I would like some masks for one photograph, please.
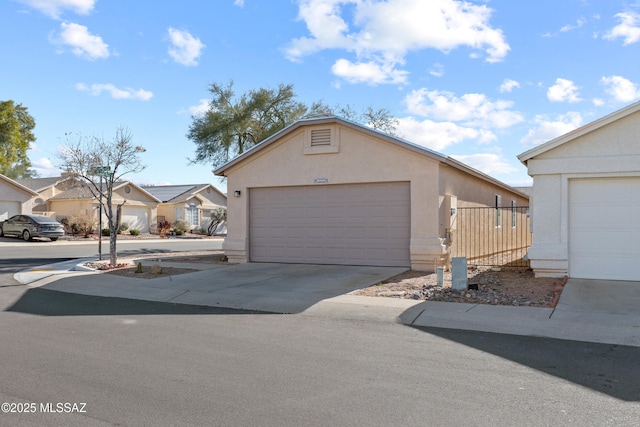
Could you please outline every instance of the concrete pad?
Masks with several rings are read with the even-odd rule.
[[[345,319],[374,321],[405,324],[410,324],[419,313],[419,311],[412,315],[412,308],[420,304],[420,301],[392,298],[373,297],[350,295],[341,295],[333,298],[326,299],[304,310],[303,314],[313,316],[322,316]]]
[[[63,280],[51,282],[40,287],[45,289],[71,293],[95,296],[127,298],[161,302],[167,302],[184,292],[184,290],[167,287],[152,287],[142,283],[140,279],[130,279],[118,276],[119,280],[115,281],[105,280],[105,274],[88,274],[86,275],[68,277]]]
[[[559,312],[588,313],[604,313],[640,316],[640,282],[575,279],[569,279],[564,287],[557,305]]]
[[[325,299],[334,297],[375,284],[406,270],[405,268],[391,267],[348,266],[326,265],[259,263],[248,263],[235,265],[213,264],[204,265],[205,270],[173,276],[164,276],[154,279],[138,279],[99,273],[90,274],[79,277],[65,277],[59,276],[60,280],[47,279],[43,287],[54,290],[98,296],[106,296],[222,307],[286,313],[299,313]]]
[[[549,318],[553,312],[552,308],[501,306],[476,304],[431,302],[427,301],[421,305],[423,310],[412,324],[416,326],[450,328],[457,329],[536,336],[541,335],[548,326]]]

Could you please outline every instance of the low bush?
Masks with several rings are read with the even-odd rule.
[[[110,236],[110,229],[108,228],[103,228],[102,231],[102,236]]]
[[[133,229],[129,230],[129,233],[134,236],[137,236],[141,234],[141,231],[137,229]]]
[[[173,229],[177,232],[178,231],[182,231],[182,235],[183,234],[189,231],[191,227],[189,223],[187,221],[183,220],[177,220],[174,225]]]
[[[82,215],[69,218],[69,226],[73,235],[79,234],[87,236],[93,232],[95,228],[96,222],[96,218],[89,216],[85,215]]]

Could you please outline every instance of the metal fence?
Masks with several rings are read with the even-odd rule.
[[[469,265],[484,266],[521,267],[529,267],[529,263],[524,257],[532,241],[528,206],[514,206],[510,207],[463,207],[457,209],[456,229],[452,232],[451,243],[451,257],[466,257]]]

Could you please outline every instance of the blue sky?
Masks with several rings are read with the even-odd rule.
[[[400,120],[398,134],[409,141],[453,157],[511,185],[528,185],[531,181],[516,155],[640,99],[640,0],[539,0],[534,2],[505,0],[468,1],[444,0],[234,0],[166,2],[107,0],[4,0],[0,2],[1,36],[0,99],[24,104],[36,121],[36,142],[28,154],[40,176],[57,176],[57,150],[71,134],[112,139],[118,127],[128,127],[136,143],[148,149],[142,158],[148,168],[128,178],[139,184],[181,184],[210,182],[225,191],[225,185],[212,175],[210,165],[187,165],[196,148],[186,137],[192,116],[207,106],[209,84],[233,81],[237,93],[292,83],[300,102],[322,101],[330,105],[385,108]]]

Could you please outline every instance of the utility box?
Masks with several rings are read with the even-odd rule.
[[[466,290],[468,285],[467,280],[467,261],[466,257],[452,257],[452,288],[455,290]]]

